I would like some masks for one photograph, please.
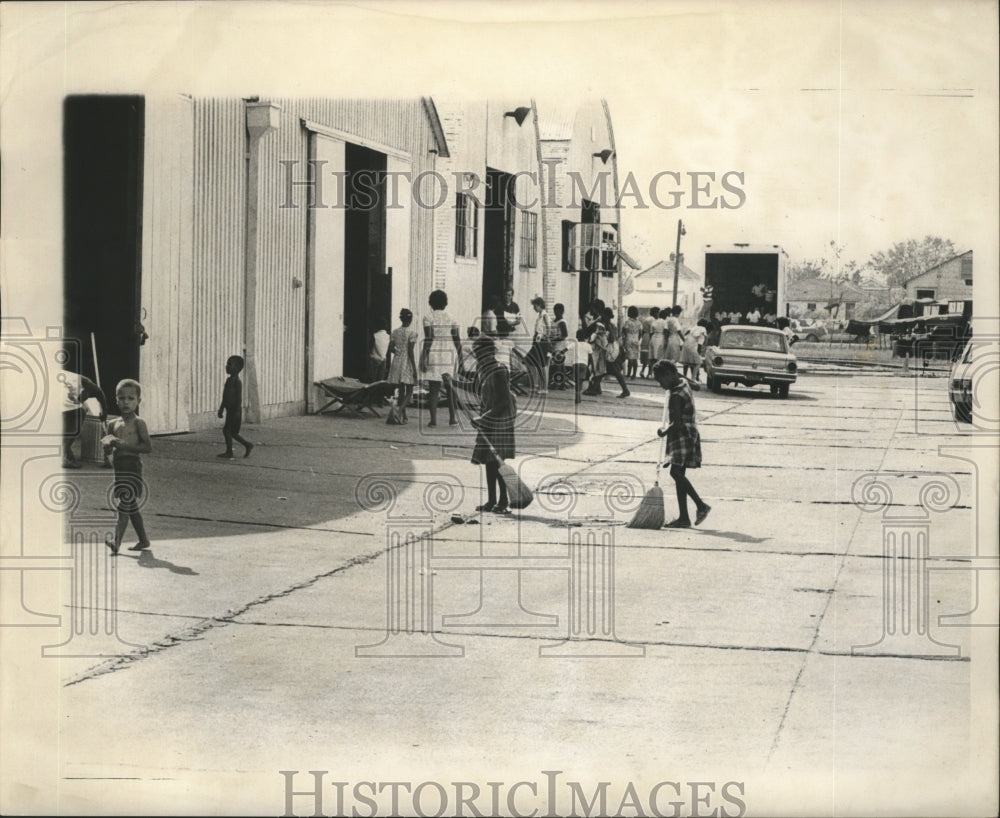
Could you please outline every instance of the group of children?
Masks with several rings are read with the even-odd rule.
[[[503,461],[516,456],[514,426],[516,403],[511,391],[510,368],[504,361],[511,354],[506,334],[485,334],[471,326],[466,334],[472,343],[471,356],[463,356],[461,345],[455,337],[450,339],[459,355],[457,371],[468,375],[472,369],[482,412],[472,421],[477,433],[471,461],[485,467],[488,500],[476,509],[501,514],[509,511],[507,488],[499,469]],[[115,394],[120,416],[111,420],[102,444],[114,467],[113,497],[117,511],[116,530],[105,542],[115,557],[130,523],[139,539],[129,550],[142,551],[151,548],[140,509],[146,499],[141,455],[153,451],[147,425],[138,413],[141,400],[141,384],[132,378],[118,382]],[[690,386],[671,359],[652,359],[647,355],[643,366],[667,392],[669,424],[656,432],[665,437],[671,475],[676,486],[680,516],[666,527],[690,527],[686,498],[696,502],[695,526],[704,520],[711,508],[700,499],[686,476],[686,469],[701,466],[701,450]],[[419,373],[428,371],[428,356],[433,346],[433,330],[426,334],[419,368],[415,354],[418,339],[410,309],[400,311],[400,325],[389,337],[385,352],[388,380],[398,385],[396,406],[401,423],[407,421],[406,409]],[[239,377],[245,362],[240,356],[231,356],[226,363],[227,376],[217,416],[224,419],[223,432],[226,448],[219,458],[234,459],[233,441],[244,446],[244,457],[249,457],[255,445],[240,435],[242,422],[242,383]],[[577,377],[577,401],[580,393],[579,382],[587,377],[589,343],[568,338],[562,305],[554,306],[555,322],[544,322],[548,344],[562,367],[569,366]],[[622,328],[619,360],[628,360],[630,376],[635,375],[643,330],[634,306]],[[432,303],[441,312],[447,302],[437,297]],[[537,298],[536,312],[544,313],[544,302]],[[533,344],[542,348],[537,327]]]
[[[657,361],[666,360],[682,367],[684,376],[698,382],[707,337],[711,329],[711,323],[705,319],[699,320],[695,326],[687,331],[681,326],[680,317],[683,311],[679,305],[669,308],[652,307],[646,317],[640,321],[637,307],[628,308],[628,319],[623,325],[622,330],[627,356],[629,377],[655,378],[654,369]]]

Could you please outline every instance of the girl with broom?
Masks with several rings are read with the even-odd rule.
[[[690,528],[691,522],[688,513],[687,497],[691,497],[696,507],[695,526],[704,521],[711,509],[699,496],[686,476],[687,468],[700,468],[702,459],[700,435],[695,422],[695,411],[691,387],[686,379],[681,377],[672,361],[661,360],[654,367],[653,374],[661,387],[669,392],[668,405],[668,426],[659,428],[657,434],[661,437],[666,437],[666,447],[670,465],[670,474],[675,483],[679,509],[679,516],[664,528]]]
[[[510,390],[508,370],[496,361],[496,347],[494,341],[487,336],[481,334],[474,343],[473,350],[476,357],[481,408],[481,414],[472,420],[472,424],[477,430],[477,437],[470,462],[485,466],[488,498],[487,502],[476,507],[476,511],[491,511],[500,515],[509,511],[508,485],[501,468],[509,474],[512,470],[501,461],[505,458],[513,458],[515,454],[514,420],[516,411],[516,405]],[[517,485],[513,485],[511,491],[517,491]]]

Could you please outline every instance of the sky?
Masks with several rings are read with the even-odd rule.
[[[632,175],[644,195],[659,172],[680,173],[681,206],[671,209],[629,200],[621,218],[624,248],[646,267],[671,254],[683,219],[685,263],[700,273],[703,245],[738,241],[782,245],[792,262],[822,258],[832,240],[843,247],[841,259],[861,262],[898,242],[934,234],[976,251],[977,267],[998,270],[998,127],[997,4],[975,0],[926,0],[681,2],[395,2],[374,3],[0,3],[0,83],[6,126],[0,130],[5,186],[15,194],[60,184],[57,172],[39,175],[39,166],[59,164],[59,102],[68,90],[236,95],[413,96],[481,98],[606,99],[612,115],[620,175]],[[37,215],[29,208],[6,208],[7,238],[30,235],[40,268],[60,268],[58,244],[38,235]],[[699,174],[703,201],[738,202],[739,207],[694,207],[691,174]],[[661,177],[657,190],[664,205],[674,201],[672,177]],[[720,187],[723,174],[744,196],[740,199]]]
[[[738,24],[717,26],[711,16],[689,22],[666,55],[654,52],[629,55],[633,71],[645,64],[664,80],[647,86],[647,94],[616,92],[609,98],[622,172],[649,179],[659,168],[687,172],[742,172],[745,200],[739,208],[693,209],[690,190],[682,207],[671,211],[631,208],[622,215],[624,239],[649,252],[653,261],[673,251],[678,217],[685,221],[685,261],[701,271],[699,250],[707,243],[742,241],[783,245],[791,262],[828,256],[830,240],[842,247],[841,261],[863,261],[898,242],[933,234],[953,241],[958,252],[996,242],[997,134],[996,33],[981,26],[985,5],[963,5],[879,4],[787,4],[740,16]]]

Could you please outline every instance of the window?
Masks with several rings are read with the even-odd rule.
[[[927,298],[934,299],[935,289],[917,289],[915,297],[918,299],[922,299]]]
[[[478,221],[478,203],[475,198],[468,194],[460,193],[456,195],[456,215],[455,256],[465,258],[477,258]]]
[[[972,287],[973,269],[973,259],[971,255],[970,256],[966,256],[961,259],[961,277],[965,280],[965,284]]]
[[[522,216],[520,247],[520,263],[521,267],[535,268],[537,264],[537,214],[523,209]]]
[[[815,311],[817,307],[816,303],[808,303],[807,306],[807,310],[810,311]]]
[[[617,259],[616,255],[617,243],[617,224],[611,224],[609,225],[602,225],[601,236],[601,266],[602,274],[606,277],[612,277],[617,269]]]
[[[562,230],[562,270],[566,273],[574,270],[572,262],[573,254],[573,250],[572,243],[574,222],[567,220],[563,220],[561,224]]]
[[[617,235],[616,226],[611,224],[589,223],[574,224],[568,223],[568,233],[564,233],[564,240],[568,243],[563,247],[568,247],[568,258],[564,260],[565,269],[572,271],[598,272],[611,277],[617,269]],[[564,231],[567,225],[564,221]]]

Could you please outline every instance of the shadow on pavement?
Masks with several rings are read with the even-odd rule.
[[[477,468],[469,463],[476,434],[466,424],[448,427],[446,409],[442,409],[444,424],[427,430],[425,414],[416,418],[412,409],[407,426],[389,426],[383,418],[308,415],[271,419],[257,425],[244,424],[243,435],[255,445],[251,456],[245,459],[237,443],[235,460],[217,458],[224,445],[220,428],[152,438],[153,452],[142,457],[148,498],[142,512],[151,541],[199,538],[264,533],[271,529],[306,529],[338,535],[369,530],[364,522],[337,523],[360,511],[354,492],[361,478],[385,473],[402,491],[412,484],[430,480],[420,476],[431,472],[469,476]],[[536,426],[517,431],[518,457],[549,451],[579,442],[582,435],[573,417],[544,415]],[[80,487],[84,509],[113,514],[106,495],[114,473],[89,463],[84,470],[65,474]],[[143,566],[175,569],[166,563],[146,561]]]
[[[175,574],[193,576],[197,576],[199,573],[188,567],[180,566],[174,564],[168,561],[156,558],[151,550],[141,551],[138,558],[138,565],[145,568],[153,568],[166,569]]]
[[[748,544],[760,544],[773,538],[770,537],[756,537],[740,532],[716,530],[708,528],[699,528],[698,531],[703,535],[709,535],[732,540],[736,542]],[[685,529],[688,531],[692,531],[696,529]]]

